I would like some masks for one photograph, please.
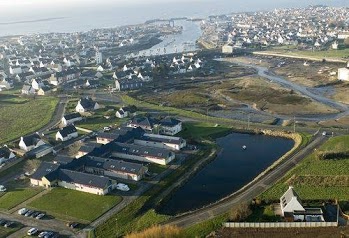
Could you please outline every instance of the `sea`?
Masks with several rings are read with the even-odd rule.
[[[84,5],[82,0],[80,5],[75,5],[71,8],[64,5],[60,6],[55,5],[50,8],[47,4],[44,9],[37,5],[29,5],[23,6],[17,5],[12,9],[6,9],[0,5],[0,36],[33,34],[38,33],[63,32],[82,32],[99,28],[106,28],[143,23],[148,20],[161,18],[166,19],[175,17],[204,18],[211,15],[217,15],[235,12],[257,11],[272,10],[276,8],[305,7],[311,5],[323,4],[333,6],[349,6],[349,0],[308,0],[304,1],[284,0],[201,0],[174,1],[172,0],[166,1],[141,1],[137,4],[129,5],[123,5],[117,0],[113,1],[101,0],[96,2],[93,5],[89,4]]]

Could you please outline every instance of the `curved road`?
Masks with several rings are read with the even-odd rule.
[[[221,214],[225,213],[235,205],[237,205],[242,202],[251,200],[260,194],[265,191],[282,177],[285,173],[291,169],[305,157],[313,152],[313,150],[322,144],[327,140],[327,136],[322,136],[318,134],[311,143],[285,160],[279,165],[274,169],[270,171],[263,176],[258,180],[253,182],[247,186],[238,191],[227,198],[220,201],[215,204],[206,207],[195,211],[191,213],[185,214],[172,219],[164,224],[173,225],[180,227],[188,227],[194,225],[203,221],[211,219]]]
[[[278,76],[270,72],[268,68],[259,66],[258,65],[248,64],[236,61],[230,61],[223,59],[218,59],[216,60],[229,62],[235,64],[246,67],[254,68],[258,73],[259,76],[270,81],[278,83],[281,86],[288,89],[293,90],[318,102],[333,108],[339,111],[338,113],[334,113],[322,115],[322,114],[307,115],[303,115],[297,116],[297,120],[308,121],[318,121],[338,119],[344,116],[349,115],[349,109],[348,105],[341,103],[321,95],[311,92],[308,88],[294,83],[280,76]],[[276,116],[282,119],[291,119],[291,117],[282,115],[268,114],[274,117]]]

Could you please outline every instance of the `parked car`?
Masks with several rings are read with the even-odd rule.
[[[44,236],[44,238],[52,238],[54,236],[54,232],[50,231],[48,231]]]
[[[0,192],[5,192],[7,190],[5,186],[1,185],[0,186]]]
[[[7,220],[1,219],[0,220],[0,225],[2,226],[8,222]]]
[[[21,208],[18,212],[19,215],[23,215],[27,213],[28,211],[29,210],[25,208]]]
[[[29,210],[23,215],[27,217],[28,217],[32,215],[35,211],[31,210]]]
[[[4,227],[9,228],[15,226],[15,222],[11,221],[9,221],[5,223],[4,226]]]
[[[41,213],[37,211],[35,211],[30,215],[33,219],[34,218]]]
[[[38,229],[36,228],[31,228],[27,231],[27,235],[31,236],[36,234],[38,231]]]
[[[42,219],[45,215],[45,213],[41,213],[39,214],[34,218],[38,219]]]
[[[43,238],[48,232],[47,231],[43,231],[41,232],[40,232],[38,236],[39,238]]]
[[[67,226],[74,229],[78,227],[79,225],[79,223],[75,222],[71,222],[67,223]]]

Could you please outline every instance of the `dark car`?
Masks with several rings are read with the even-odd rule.
[[[7,228],[10,228],[15,226],[15,222],[11,221],[7,221],[9,222],[6,222],[3,226]]]
[[[69,222],[71,223],[67,223],[67,226],[74,229],[77,228],[78,228],[79,224],[80,223],[74,222]]]
[[[34,212],[30,215],[30,216],[34,218],[41,213],[37,211],[36,211]]]
[[[28,217],[32,215],[35,211],[31,210],[27,211],[24,215],[24,216]]]
[[[1,219],[0,220],[0,225],[2,226],[8,222],[7,220]]]
[[[40,213],[34,218],[38,219],[42,219],[46,214],[44,213]]]

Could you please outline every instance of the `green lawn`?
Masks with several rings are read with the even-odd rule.
[[[218,136],[224,135],[229,132],[231,132],[231,128],[230,128],[226,126],[215,126],[214,124],[210,123],[184,123],[183,125],[183,129],[179,134],[179,136],[181,136],[185,138],[197,138],[195,139],[202,138],[214,138]]]
[[[0,237],[7,237],[11,234],[15,232],[21,228],[22,226],[19,225],[19,223],[16,227],[12,228],[7,228],[0,226]]]
[[[11,190],[10,190],[0,197],[0,208],[3,209],[8,210],[27,200],[42,191],[42,189],[38,188],[19,188]]]
[[[277,48],[269,50],[272,52],[293,56],[308,57],[317,58],[315,59],[332,58],[339,59],[348,57],[349,55],[349,48],[340,49],[338,50],[331,50],[333,49],[327,50],[317,50],[313,51],[309,50],[298,51],[291,48]]]
[[[75,220],[86,221],[90,222],[96,219],[121,201],[121,197],[117,196],[108,195],[104,196],[96,195],[78,191],[61,188],[55,188],[48,193],[37,199],[29,204],[28,206],[36,209],[46,211],[47,213],[59,218],[66,220]]]
[[[348,150],[349,138],[347,134],[346,136],[342,136],[330,138],[325,144],[311,155],[304,159],[297,167],[290,171],[275,185],[261,195],[261,199],[272,200],[278,200],[283,193],[287,190],[288,186],[292,185],[303,200],[320,200],[331,199],[348,200],[349,196],[349,158],[343,159],[321,160],[316,156],[316,153],[323,152],[339,152]]]
[[[19,98],[15,96],[9,95],[0,94],[0,144],[19,138],[19,137],[36,131],[45,125],[48,124],[51,119],[55,109],[58,102],[58,99],[51,97],[38,97],[35,99],[23,98]]]

